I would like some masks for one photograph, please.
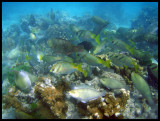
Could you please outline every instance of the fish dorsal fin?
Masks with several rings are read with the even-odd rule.
[[[87,89],[91,89],[95,90],[96,89],[90,86],[85,84],[80,84],[82,85],[74,86],[73,89],[85,89],[83,88]]]

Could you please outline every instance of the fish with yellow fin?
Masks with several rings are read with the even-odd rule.
[[[86,42],[86,39],[91,39],[91,38],[95,40],[97,44],[100,44],[100,36],[98,33],[97,35],[94,33],[88,30],[79,30],[78,27],[77,27],[73,24],[71,24],[70,27],[71,31],[75,33],[78,38],[83,38]]]
[[[77,53],[81,56],[79,58],[83,60],[90,65],[96,66],[100,66],[100,65],[110,68],[111,60],[107,60],[105,61],[97,57],[90,53],[88,53],[85,49],[84,51]]]
[[[135,46],[132,47],[128,45],[126,45],[125,48],[129,51],[131,55],[140,61],[140,64],[144,65],[148,65],[152,63],[152,56],[149,52],[140,50],[135,48]]]
[[[97,45],[96,47],[95,45],[95,50],[94,48],[93,53],[94,55],[100,52],[104,49],[106,41],[101,42],[103,43]]]
[[[127,50],[126,46],[130,46],[129,45],[120,39],[116,38],[117,37],[114,37],[107,39],[117,48],[124,51],[128,51]]]
[[[43,58],[44,54],[42,52],[38,52],[37,55],[37,61],[39,62],[43,62]]]
[[[30,37],[32,40],[36,40],[36,34],[32,33],[30,33]]]
[[[51,68],[50,72],[52,72],[56,74],[61,74],[59,75],[63,74],[61,75],[66,74],[70,74],[77,70],[83,73],[86,78],[87,76],[88,71],[87,73],[88,70],[86,70],[82,69],[82,64],[78,64],[78,65],[74,63],[67,62],[61,61],[58,62],[54,64],[53,65]]]

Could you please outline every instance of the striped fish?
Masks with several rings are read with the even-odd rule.
[[[115,53],[111,52],[108,52],[107,55],[109,59],[110,59],[112,63],[120,67],[123,67],[124,65],[128,67],[133,68],[134,66],[133,67],[133,62],[132,58],[126,55],[122,54]]]

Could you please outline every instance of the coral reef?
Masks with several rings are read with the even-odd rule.
[[[29,109],[23,106],[22,104],[15,95],[17,95],[19,91],[16,91],[16,89],[14,86],[8,89],[8,94],[7,95],[3,95],[2,100],[5,104],[3,107],[4,109],[12,107],[16,109],[20,110],[24,112],[29,112]]]
[[[138,73],[142,75],[146,75],[146,72],[143,67],[142,67],[136,63],[133,63],[134,68],[130,68],[123,66],[125,67],[120,67],[113,64],[111,64],[111,69],[114,69],[115,73],[120,74],[124,79],[127,85],[128,83],[129,86],[131,91],[133,89],[133,85],[131,79],[131,73],[132,71],[136,71]],[[105,54],[101,54],[103,55],[96,55],[99,57],[104,60],[108,60],[108,56]],[[106,78],[107,76],[108,78],[108,76],[104,74]],[[138,60],[133,59],[136,61]]]
[[[63,90],[62,89],[64,88],[56,88],[53,86],[46,86],[42,83],[38,82],[37,84],[36,82],[35,88],[35,92],[40,99],[41,101],[42,99],[43,104],[47,105],[52,113],[53,117],[56,118],[65,118],[66,116],[66,114],[65,114],[67,110],[67,108],[68,108],[64,98]]]
[[[121,94],[119,96],[115,97],[114,94],[110,93],[106,93],[105,97],[101,99],[102,98],[99,98],[96,100],[91,101],[85,104],[82,103],[78,103],[77,108],[79,112],[83,115],[87,115],[89,118],[90,119],[108,119],[123,118],[123,111],[125,110],[125,106],[127,103],[128,98],[129,100],[129,96],[130,92],[125,90],[126,89],[122,89],[120,90]],[[87,113],[86,111],[87,109]]]

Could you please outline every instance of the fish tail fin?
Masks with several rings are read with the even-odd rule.
[[[104,64],[106,67],[110,68],[110,64],[111,60],[106,60]]]
[[[100,35],[99,34],[95,37],[95,41],[98,42],[96,43],[100,45]]]
[[[133,52],[135,48],[136,47],[132,47],[132,48],[127,44],[126,43],[125,47],[133,56]]]
[[[38,54],[37,57],[38,62],[42,62],[43,60],[43,58],[44,56],[40,54]]]
[[[82,63],[77,66],[77,70],[83,73],[84,77],[87,77],[88,73],[88,71],[87,70],[83,70],[82,67]]]
[[[104,65],[109,68],[110,68],[110,64],[111,60],[107,60],[105,61],[97,57],[99,61],[99,63],[103,64]]]
[[[137,72],[139,67],[140,67],[135,60],[131,58],[132,62],[133,67],[134,65],[135,72]]]
[[[91,38],[94,39],[95,39],[96,43],[99,44],[100,44],[100,35],[99,33],[96,37],[96,34],[92,33],[91,34]]]

